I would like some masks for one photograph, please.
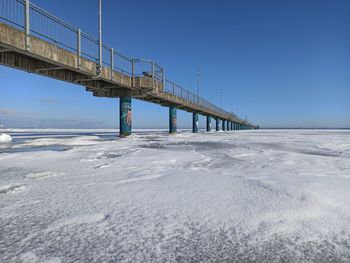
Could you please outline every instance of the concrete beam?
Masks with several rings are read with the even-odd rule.
[[[80,56],[81,52],[72,51],[62,48],[56,43],[52,43],[32,35],[30,37],[31,49],[26,49],[26,35],[23,31],[4,23],[0,23],[0,64],[68,82],[86,86],[92,92],[94,96],[103,97],[133,97],[163,105],[172,105],[190,112],[196,112],[204,115],[231,121],[235,121],[242,124],[245,122],[234,115],[218,112],[208,107],[203,107],[179,96],[164,91],[163,82],[147,76],[133,76],[127,73],[113,70],[111,67],[102,67],[100,76],[96,79],[96,61],[89,60]]]

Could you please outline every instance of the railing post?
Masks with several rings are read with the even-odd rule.
[[[82,30],[78,29],[77,34],[77,68],[80,69],[81,65],[81,31]]]
[[[134,88],[135,84],[134,76],[135,74],[135,62],[134,58],[131,59],[132,67],[132,73],[131,71],[132,75],[132,85]]]
[[[165,79],[164,68],[162,68],[162,74],[163,88],[163,92],[165,89]]]
[[[173,81],[172,85],[173,83],[173,95],[175,95],[175,83]]]
[[[152,86],[154,90],[154,86],[155,80],[154,82],[155,78],[154,80],[155,68],[154,62],[152,59]]]
[[[112,47],[110,50],[110,70],[111,72],[110,77],[113,82],[113,77],[114,61],[114,50]]]
[[[30,0],[25,0],[25,50],[28,51],[30,50]]]

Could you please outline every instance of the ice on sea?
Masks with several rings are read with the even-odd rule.
[[[219,133],[204,133],[194,134],[183,132],[173,136],[165,134],[142,133],[123,139],[105,140],[95,136],[81,136],[65,138],[39,138],[29,139],[14,147],[36,147],[61,144],[71,146],[64,151],[43,151],[4,153],[0,154],[0,262],[174,262],[350,262],[350,131],[342,130],[260,130]]]
[[[10,143],[12,141],[12,137],[10,135],[6,134],[0,134],[0,144],[3,143]]]

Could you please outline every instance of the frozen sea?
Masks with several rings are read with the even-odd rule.
[[[259,130],[203,133],[193,134],[185,130],[175,135],[169,135],[164,131],[139,131],[127,138],[121,139],[111,130],[7,130],[13,140],[0,146],[0,262],[350,262],[350,130]]]

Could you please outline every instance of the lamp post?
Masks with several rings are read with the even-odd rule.
[[[197,100],[199,100],[199,92],[200,78],[200,73],[198,68],[197,73]]]
[[[221,92],[220,95],[220,104],[221,106],[220,106],[222,110],[222,103],[223,96],[223,92]]]
[[[102,0],[99,0],[99,23],[98,21],[99,27],[99,49],[98,54],[99,56],[97,66],[96,73],[99,77],[101,73],[102,61]]]

